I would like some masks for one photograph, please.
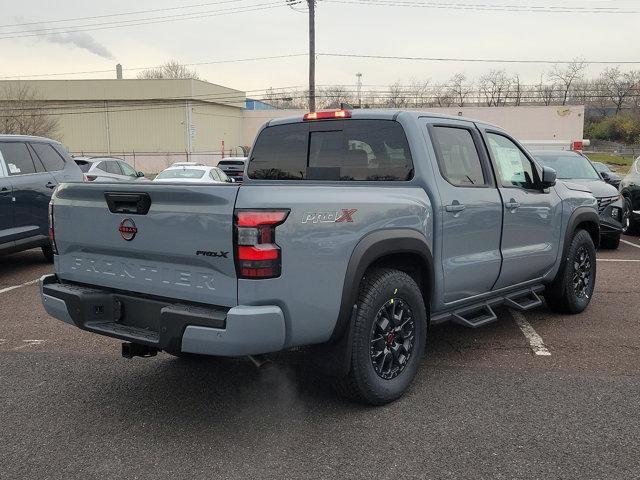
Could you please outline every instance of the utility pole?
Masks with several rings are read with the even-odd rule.
[[[361,93],[362,83],[362,73],[358,73],[356,74],[357,80],[357,90],[358,108],[361,109],[362,107]]]
[[[315,0],[307,0],[309,13],[309,109],[312,113],[316,111],[315,73]]]

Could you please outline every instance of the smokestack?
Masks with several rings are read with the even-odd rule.
[[[122,69],[122,65],[121,64],[117,64],[116,67],[116,78],[119,80],[123,79]]]

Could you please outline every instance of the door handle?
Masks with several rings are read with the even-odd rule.
[[[465,205],[460,203],[456,200],[452,204],[448,205],[445,206],[446,211],[449,212],[458,213],[463,211],[466,207]]]
[[[50,189],[55,189],[56,187],[56,185],[52,182],[48,182],[45,186]]]
[[[514,199],[510,199],[510,201],[506,203],[505,202],[505,207],[510,210],[515,210],[519,208],[521,204]]]

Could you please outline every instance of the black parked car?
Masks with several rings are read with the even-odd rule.
[[[53,253],[48,232],[48,207],[53,190],[62,182],[81,182],[83,178],[81,170],[72,159],[61,144],[50,139],[28,136],[0,135],[0,254],[8,253],[41,247],[45,256],[49,261],[53,261]]]
[[[640,156],[634,162],[629,172],[622,180],[620,184],[620,191],[624,198],[623,227],[624,234],[637,234],[640,230]]]
[[[622,177],[615,172],[610,169],[607,165],[601,162],[592,161],[591,163],[600,175],[604,181],[610,184],[616,188],[619,188],[620,182],[621,184]]]
[[[247,159],[246,157],[229,157],[220,161],[217,166],[230,178],[234,179],[235,182],[242,182]]]

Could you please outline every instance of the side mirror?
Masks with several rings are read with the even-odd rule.
[[[601,177],[604,181],[609,181],[610,179],[611,178],[609,173],[604,171],[603,171],[599,173]]]
[[[143,177],[145,176],[144,172],[140,171],[137,172],[137,177]]]
[[[556,184],[557,176],[557,172],[552,168],[544,166],[542,169],[542,176],[541,187],[544,189],[554,186]]]
[[[229,176],[227,182],[230,183],[235,183],[235,179],[230,177]]]

